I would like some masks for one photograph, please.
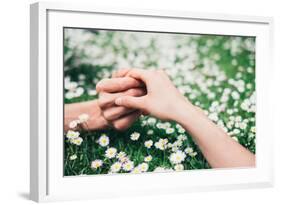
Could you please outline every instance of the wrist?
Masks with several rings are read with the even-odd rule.
[[[176,104],[176,108],[175,108],[172,116],[172,120],[177,122],[178,123],[182,125],[184,125],[188,122],[191,122],[193,117],[195,116],[197,111],[195,106],[186,99],[184,99],[182,100]]]

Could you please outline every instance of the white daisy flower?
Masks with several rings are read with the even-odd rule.
[[[120,170],[122,166],[123,165],[119,162],[115,162],[115,163],[111,165],[110,170],[112,173],[117,173],[119,170],[120,172]]]
[[[159,122],[159,123],[156,124],[156,127],[160,129],[164,129],[165,128],[164,124]]]
[[[149,135],[151,135],[155,132],[152,130],[148,130],[147,133]]]
[[[252,87],[252,85],[253,84],[250,83],[246,84],[246,88],[249,89],[253,88]]]
[[[150,162],[152,159],[152,157],[153,156],[149,155],[145,157],[144,160],[146,162]]]
[[[69,81],[65,81],[65,89],[68,90],[73,91],[77,88],[78,84],[77,82],[71,81],[73,82]]]
[[[74,95],[74,97],[80,97],[84,92],[84,88],[80,87],[79,87],[75,90]]]
[[[116,148],[112,147],[110,148],[108,148],[105,153],[105,156],[110,159],[114,158],[116,156],[117,150]]]
[[[167,145],[167,148],[172,148],[173,146],[173,144],[169,142]]]
[[[75,96],[76,95],[72,92],[66,92],[65,94],[65,98],[70,99],[74,98]]]
[[[215,93],[211,92],[212,93],[208,93],[208,98],[210,99],[214,99],[215,97]]]
[[[152,147],[153,143],[153,141],[152,140],[148,140],[144,142],[145,147],[148,148],[148,149]]]
[[[156,119],[151,117],[150,118],[149,117],[147,121],[149,125],[150,123],[152,125],[156,123]]]
[[[167,128],[166,130],[166,134],[170,134],[174,133],[174,128]]]
[[[137,132],[133,132],[130,136],[131,140],[135,141],[139,139],[140,135],[141,134]]]
[[[98,140],[99,145],[103,147],[106,147],[109,143],[109,137],[107,135],[103,134],[103,136],[102,134]]]
[[[254,126],[252,127],[250,128],[252,129],[250,129],[252,133],[256,133],[256,127]]]
[[[234,134],[236,135],[240,133],[240,130],[238,129],[234,129],[233,131],[233,135]]]
[[[147,121],[143,120],[142,122],[141,120],[141,126],[143,127],[147,125]]]
[[[127,162],[122,165],[123,170],[127,171],[131,171],[134,167],[134,162],[130,161]]]
[[[222,95],[222,96],[220,100],[222,102],[227,102],[229,99],[228,95]]]
[[[227,109],[226,113],[227,111],[227,114],[232,115],[233,113],[233,109]]]
[[[159,142],[157,142],[153,145],[158,149],[163,150],[165,150],[165,147],[163,146],[164,145]]]
[[[132,173],[137,174],[141,173],[141,171],[139,167],[135,167],[131,172]]]
[[[121,160],[126,157],[126,153],[122,151],[118,153],[116,157],[118,160]]]
[[[235,116],[235,122],[241,122],[242,121],[242,117],[241,116],[237,116],[236,118]]]
[[[184,170],[184,166],[181,164],[176,164],[174,167],[175,171],[183,171]]]
[[[163,123],[163,128],[166,129],[170,127],[171,127],[171,123],[170,122],[167,122]]]
[[[95,89],[91,89],[89,90],[88,91],[88,95],[93,96],[97,95],[97,91]]]
[[[168,140],[167,138],[163,139],[158,139],[160,140],[153,145],[158,149],[163,150],[165,150],[167,148]]]
[[[185,130],[181,125],[177,124],[176,127],[179,133],[182,134],[186,131]]]
[[[254,138],[256,136],[252,133],[249,133],[249,138]]]
[[[227,128],[231,129],[233,127],[234,123],[233,121],[228,121],[226,125],[227,127]]]
[[[86,78],[87,77],[83,74],[79,74],[78,77],[79,80],[85,80]]]
[[[77,159],[77,155],[75,154],[71,155],[69,158],[70,160],[74,160]]]
[[[172,147],[181,147],[183,143],[183,141],[181,140],[177,140],[173,143]]]
[[[80,146],[83,141],[84,140],[80,137],[76,137],[78,138],[74,138],[70,139],[70,143],[74,144],[79,146],[79,144]]]
[[[238,138],[236,137],[232,137],[232,139],[238,142],[239,142]]]
[[[209,118],[213,121],[217,122],[219,119],[217,113],[210,113],[209,116]]]
[[[128,157],[126,156],[122,157],[120,157],[119,160],[122,164],[123,163],[130,161]]]
[[[171,163],[174,164],[178,164],[182,162],[182,160],[183,162],[186,156],[186,154],[180,150],[179,150],[176,152],[171,154],[169,158]]]
[[[183,135],[179,135],[178,137],[177,135],[177,140],[182,141],[183,141],[187,140],[187,136]]]
[[[195,157],[197,154],[197,152],[191,152],[193,153],[189,153],[189,154],[191,157]]]
[[[236,91],[233,91],[231,94],[231,95],[234,100],[238,100],[240,98],[240,94]]]
[[[74,120],[69,123],[69,128],[72,129],[76,128],[79,123],[79,121],[78,120]]]
[[[175,152],[179,150],[179,147],[174,145],[173,145],[171,149],[173,153],[174,152]]]
[[[103,161],[98,159],[95,160],[91,162],[91,167],[92,169],[96,169],[102,166],[103,165]]]
[[[78,138],[80,134],[78,131],[75,131],[69,130],[67,133],[66,137],[69,139],[71,139]]]
[[[80,123],[84,123],[88,121],[89,119],[89,115],[87,114],[82,114],[78,116]]]
[[[188,147],[184,150],[185,152],[185,153],[189,154],[193,152],[193,148],[189,147]]]
[[[147,163],[142,163],[138,165],[139,168],[141,172],[146,172],[148,170],[149,166]]]

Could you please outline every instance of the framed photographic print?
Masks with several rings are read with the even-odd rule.
[[[272,145],[273,141],[270,126],[269,98],[272,40],[272,18],[260,17],[165,11],[101,8],[90,5],[59,3],[37,3],[31,5],[31,89],[31,148],[30,153],[31,167],[30,198],[35,201],[65,200],[122,196],[158,193],[168,193],[272,186],[273,180]]]

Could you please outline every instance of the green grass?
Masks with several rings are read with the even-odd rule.
[[[65,104],[97,99],[98,95],[90,95],[86,92],[94,89],[97,82],[107,76],[124,62],[133,67],[149,68],[153,67],[158,68],[165,62],[167,71],[176,85],[192,103],[211,113],[211,106],[213,102],[217,101],[219,105],[225,105],[225,111],[212,111],[218,115],[217,123],[226,129],[228,133],[251,152],[255,153],[255,111],[242,109],[241,104],[255,93],[255,39],[248,37],[238,37],[203,35],[174,35],[161,34],[155,35],[129,32],[93,31],[78,29],[65,29],[64,62],[65,66],[64,75],[72,81],[77,83],[84,89],[84,93],[78,97],[64,100]],[[174,165],[170,163],[169,157],[173,152],[170,148],[163,151],[153,147],[149,150],[144,146],[144,142],[151,139],[155,143],[161,138],[167,138],[170,143],[174,143],[179,135],[184,135],[187,139],[182,141],[182,145],[177,149],[182,150],[190,146],[198,154],[194,157],[187,154],[185,160],[181,163],[185,170],[211,168],[187,131],[181,134],[175,122],[170,122],[170,127],[175,129],[174,133],[166,134],[165,129],[157,128],[157,123],[164,123],[157,119],[155,124],[148,124],[149,116],[143,116],[128,129],[122,133],[112,129],[99,131],[81,131],[80,136],[84,139],[80,146],[70,143],[65,136],[64,163],[64,174],[68,176],[77,175],[106,174],[110,171],[110,167],[117,159],[106,159],[104,155],[107,147],[101,147],[96,141],[102,134],[106,134],[110,140],[109,147],[115,147],[119,152],[123,151],[136,166],[144,161],[144,157],[150,155],[154,158],[149,163],[149,171],[153,171],[158,167],[163,167],[167,169],[173,169]],[[97,159],[103,160],[103,166],[97,169],[91,169],[91,162]],[[235,127],[235,121],[239,115],[243,119],[240,123],[245,122],[246,128]],[[237,86],[229,83],[230,78],[236,83],[244,81],[244,90],[239,91]],[[230,89],[229,99],[225,102],[221,101],[224,89]],[[137,131],[142,136],[136,141],[131,141],[130,134]],[[213,93],[214,99],[204,92],[203,85],[207,85],[208,91]],[[240,94],[238,99],[232,99],[231,94],[236,91]],[[200,82],[186,79],[190,76],[201,78]],[[69,158],[73,155],[78,156],[73,161]],[[152,135],[146,134],[150,130],[154,130]],[[225,79],[218,80],[222,75]],[[122,170],[118,173],[127,173]],[[233,121],[234,125],[229,126]],[[167,40],[171,44],[166,44]],[[208,81],[213,82],[208,85]],[[206,68],[210,69],[207,73]],[[255,104],[253,99],[251,103]],[[65,93],[69,91],[65,89]]]

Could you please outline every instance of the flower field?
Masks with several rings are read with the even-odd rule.
[[[183,94],[195,105],[203,109],[210,119],[227,132],[230,136],[255,154],[255,137],[256,133],[255,126],[256,95],[255,88],[255,38],[251,37],[203,35],[155,33],[95,30],[87,29],[76,29],[64,28],[64,103],[70,103],[98,99],[98,95],[95,89],[96,83],[102,79],[110,77],[113,70],[120,68],[127,68],[134,67],[146,69],[165,69],[173,82],[179,90]],[[132,173],[176,171],[211,168],[189,134],[178,123],[161,121],[151,116],[143,116],[128,129],[122,132],[112,129],[96,131],[81,131],[70,130],[64,134],[64,176],[120,173]],[[87,115],[81,115],[74,123],[87,123]]]

